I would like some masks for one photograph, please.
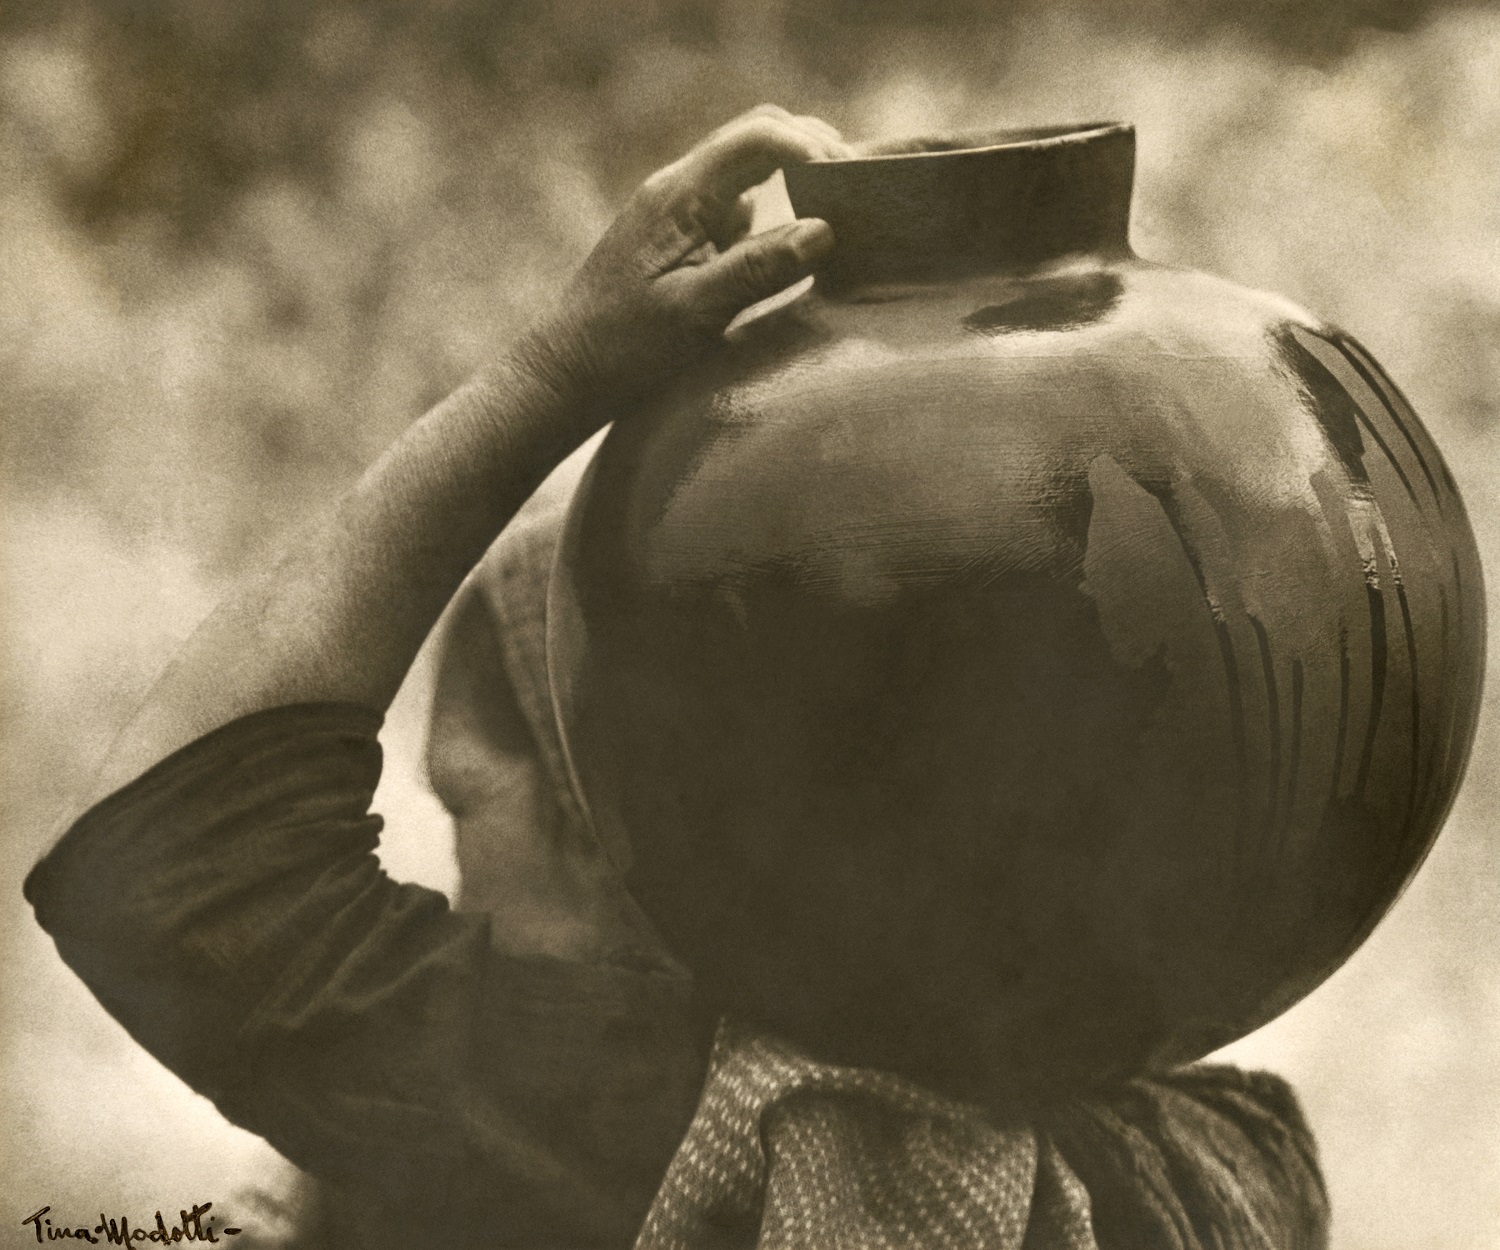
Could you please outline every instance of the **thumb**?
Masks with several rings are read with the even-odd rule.
[[[809,217],[743,239],[719,256],[688,271],[692,276],[692,298],[704,313],[710,313],[725,324],[746,307],[777,293],[806,277],[834,246],[834,234],[826,222]]]

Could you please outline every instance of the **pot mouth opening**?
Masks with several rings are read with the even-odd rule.
[[[897,161],[916,161],[1021,148],[1031,149],[1079,144],[1118,134],[1130,134],[1134,128],[1128,123],[1103,121],[1014,128],[997,128],[962,132],[955,134],[926,134],[857,145],[855,157],[817,159],[809,164],[838,166]]]

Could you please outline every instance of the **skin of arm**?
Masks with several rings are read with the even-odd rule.
[[[114,744],[85,802],[95,803],[194,739],[243,715],[286,704],[343,700],[385,711],[428,632],[472,566],[549,471],[628,402],[647,393],[711,345],[740,310],[804,278],[834,244],[827,223],[808,218],[751,237],[745,192],[786,164],[850,154],[835,130],[821,121],[764,105],[730,122],[638,189],[554,305],[516,345],[417,421],[321,519],[289,536],[196,630]]]

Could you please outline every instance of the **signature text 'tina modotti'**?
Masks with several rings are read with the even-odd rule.
[[[208,1215],[214,1203],[207,1202],[179,1211],[179,1221],[169,1226],[159,1211],[155,1212],[155,1228],[132,1227],[128,1217],[108,1218],[101,1213],[97,1225],[56,1226],[48,1216],[51,1206],[43,1207],[22,1221],[23,1226],[32,1226],[37,1243],[73,1239],[93,1244],[138,1245],[143,1243],[172,1244],[183,1242],[219,1243],[221,1237],[234,1237],[243,1231],[237,1227],[214,1228],[214,1217]]]

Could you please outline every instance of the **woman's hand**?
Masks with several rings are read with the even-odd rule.
[[[594,249],[559,301],[517,348],[516,356],[566,402],[597,410],[598,401],[626,400],[659,384],[715,340],[740,311],[804,278],[833,245],[832,229],[819,219],[805,219],[749,236],[750,208],[746,192],[789,163],[848,156],[852,152],[829,124],[765,104],[726,124],[680,159],[647,179]]]

